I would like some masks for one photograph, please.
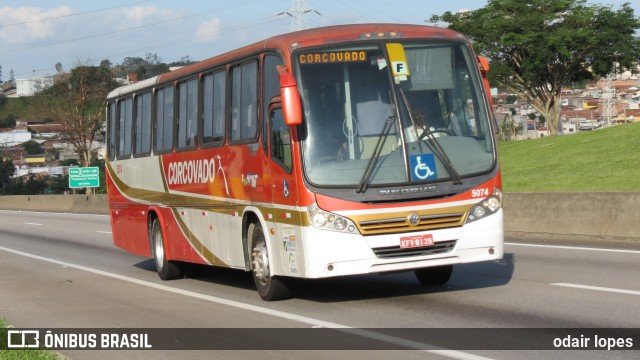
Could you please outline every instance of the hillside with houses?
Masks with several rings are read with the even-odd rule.
[[[581,131],[589,131],[625,123],[640,122],[640,79],[629,72],[618,76],[613,79],[606,79],[586,84],[581,87],[566,87],[562,89],[561,102],[561,122],[563,135],[575,134]],[[549,130],[546,126],[544,119],[540,117],[530,105],[505,92],[494,91],[494,112],[499,123],[504,120],[507,115],[511,115],[516,124],[518,130],[514,140],[549,136]]]

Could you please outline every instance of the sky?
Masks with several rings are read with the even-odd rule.
[[[97,65],[107,58],[113,65],[122,63],[125,57],[145,58],[147,54],[155,54],[165,63],[177,61],[186,56],[193,60],[201,60],[279,34],[291,31],[292,19],[286,12],[291,13],[294,0],[112,0],[108,1],[80,0],[0,0],[0,51],[1,81],[8,81],[12,69],[16,79],[54,75],[56,71],[56,64],[60,63],[65,72],[78,65]],[[313,10],[303,15],[303,26],[307,28],[349,23],[382,22],[422,24],[434,14],[478,9],[486,5],[487,0],[392,0],[303,0],[306,9]],[[588,2],[611,5],[616,9],[625,2],[631,3],[636,15],[640,16],[640,4],[635,0],[602,0]]]

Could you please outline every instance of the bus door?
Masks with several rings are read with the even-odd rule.
[[[286,275],[304,275],[300,273],[303,268],[301,252],[301,232],[300,228],[301,220],[300,214],[297,210],[298,202],[298,186],[295,174],[297,170],[293,165],[293,155],[291,137],[291,128],[285,124],[283,112],[280,102],[269,105],[269,138],[270,170],[272,189],[273,212],[275,227],[274,241],[272,247],[274,263],[281,267],[279,273]]]

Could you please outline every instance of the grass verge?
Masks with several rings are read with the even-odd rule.
[[[36,349],[7,349],[7,342],[8,340],[7,335],[8,325],[4,319],[0,319],[0,359],[5,360],[61,360],[65,358],[52,351]]]
[[[499,150],[504,192],[566,192],[589,191],[640,191],[640,123],[631,123],[577,134],[511,142],[499,142]]]

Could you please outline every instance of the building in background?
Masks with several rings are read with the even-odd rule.
[[[41,91],[47,88],[52,87],[54,82],[52,77],[45,77],[37,78],[33,78],[25,79],[16,79],[16,96],[19,97],[28,96],[32,96]]]

